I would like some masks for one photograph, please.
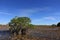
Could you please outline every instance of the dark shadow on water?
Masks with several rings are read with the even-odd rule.
[[[10,35],[10,32],[7,30],[0,30],[0,40],[6,40],[4,39],[8,40]]]

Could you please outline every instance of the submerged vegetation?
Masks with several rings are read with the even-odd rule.
[[[28,28],[33,28],[33,25],[31,24],[31,21],[30,18],[27,17],[16,17],[12,19],[11,21],[9,22],[9,26],[10,28],[9,29],[11,33],[12,34],[14,35],[14,32],[16,35],[19,35],[19,33],[21,31],[21,35],[26,35],[26,30],[28,30]],[[32,26],[32,27],[31,27]]]
[[[10,22],[9,22],[7,26],[8,26],[11,36],[10,34],[10,40],[19,40],[17,39],[22,40],[59,40],[60,38],[60,29],[59,31],[60,27],[59,29],[60,25],[60,21],[59,24],[58,22],[56,26],[56,24],[48,25],[35,25],[31,24],[31,19],[27,17],[16,17],[12,18]],[[0,26],[2,26],[1,24]],[[53,36],[53,37],[52,38],[52,36]]]

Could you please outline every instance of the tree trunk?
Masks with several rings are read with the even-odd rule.
[[[26,28],[22,28],[24,29],[21,29],[21,35],[26,35]]]

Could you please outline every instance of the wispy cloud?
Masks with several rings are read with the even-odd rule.
[[[20,9],[19,11],[19,15],[22,16],[30,16],[35,13],[37,13],[41,11],[45,11],[50,9],[47,7],[43,7],[45,8],[39,8],[27,9]]]
[[[51,20],[56,20],[56,18],[49,16],[50,17],[45,17],[42,19]]]
[[[49,20],[56,20],[56,18],[55,17],[47,16],[49,17],[38,18],[40,19],[36,19],[32,20],[36,22],[36,21],[40,22],[38,21]]]
[[[55,12],[51,14],[55,15],[53,16],[60,16],[60,12]]]
[[[7,15],[12,15],[12,14],[4,12],[0,12],[0,14]]]
[[[45,21],[50,22],[51,20],[51,22],[56,20],[56,18],[51,16],[47,16],[49,17],[45,17],[37,19],[37,18],[32,20],[32,24],[39,24],[40,22],[44,24]]]
[[[28,9],[23,9],[25,10],[21,10],[19,14],[21,15],[19,16],[32,16],[30,15],[34,13],[37,12],[36,10]]]

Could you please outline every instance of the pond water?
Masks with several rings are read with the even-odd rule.
[[[58,34],[56,32],[52,32],[44,33],[39,32],[36,30],[31,30],[30,35],[30,36],[37,37],[47,37],[52,38],[56,38],[56,34]],[[8,31],[0,31],[0,40],[3,39],[9,40],[8,39],[10,35],[10,32]],[[53,28],[55,29],[42,29],[45,30],[58,30],[58,28]],[[41,30],[41,29],[40,28],[40,30]]]
[[[0,40],[4,40],[4,39],[8,40],[9,36],[10,36],[10,32],[8,31],[0,31]]]
[[[38,38],[37,37],[41,38],[39,37],[45,38],[49,38],[53,40],[59,40],[60,40],[59,36],[56,36],[59,34],[56,32],[58,29],[59,28],[52,28],[54,29],[48,28],[50,29],[39,29],[35,30],[35,29],[30,31],[30,36]],[[58,39],[56,38],[58,37]],[[44,31],[44,32],[43,33],[43,31]]]

